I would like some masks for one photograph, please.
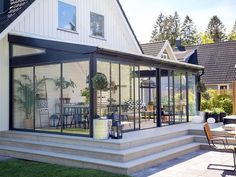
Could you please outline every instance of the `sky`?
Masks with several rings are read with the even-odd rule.
[[[231,31],[233,26],[236,19],[236,0],[120,0],[121,3],[138,39],[142,43],[149,42],[152,31],[156,20],[158,16],[161,12],[165,15],[173,15],[176,10],[181,18],[181,22],[183,21],[186,15],[189,15],[193,20],[198,30],[198,32],[202,32],[206,31],[207,26],[210,20],[213,15],[217,15],[221,20],[227,29],[227,34]]]

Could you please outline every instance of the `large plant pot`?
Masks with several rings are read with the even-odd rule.
[[[227,116],[228,115],[224,112],[221,112],[220,115],[220,122],[223,122],[223,118]]]
[[[93,124],[93,138],[99,140],[104,140],[109,138],[109,131],[110,127],[109,126],[109,121],[111,120],[107,119],[94,119]]]
[[[220,122],[220,115],[215,113],[211,113],[213,114],[210,114],[210,117],[214,118],[216,122]]]
[[[31,118],[27,119],[25,119],[24,122],[24,128],[27,129],[33,129],[33,119]]]
[[[209,112],[205,112],[205,122],[207,122],[207,120],[210,116],[210,113]]]

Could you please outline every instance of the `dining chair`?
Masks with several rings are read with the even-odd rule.
[[[209,124],[207,123],[205,123],[204,126],[204,131],[207,138],[208,143],[210,148],[215,151],[222,152],[227,152],[232,153],[233,157],[233,161],[234,165],[229,167],[233,167],[235,172],[236,170],[236,147],[232,145],[229,145],[228,140],[226,136],[224,137],[214,137],[210,128]],[[225,165],[210,164],[209,166],[213,165],[220,166],[227,166]]]

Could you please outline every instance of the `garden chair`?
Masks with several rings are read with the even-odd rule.
[[[204,131],[208,141],[209,146],[212,150],[220,152],[228,152],[233,154],[233,158],[234,166],[229,166],[234,168],[234,171],[236,171],[236,147],[232,145],[229,145],[227,138],[228,137],[213,137],[213,135],[210,128],[208,123],[205,123],[204,126]],[[209,167],[212,165],[221,166],[227,166],[225,165],[210,164]],[[227,167],[229,167],[228,165]]]

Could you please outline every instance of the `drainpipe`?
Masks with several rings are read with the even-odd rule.
[[[197,92],[197,111],[200,111],[201,109],[201,93],[199,92]],[[198,76],[196,80],[197,80],[197,85],[201,80],[201,75],[202,77],[205,73],[205,71],[203,68],[201,71],[201,74],[199,75]]]

